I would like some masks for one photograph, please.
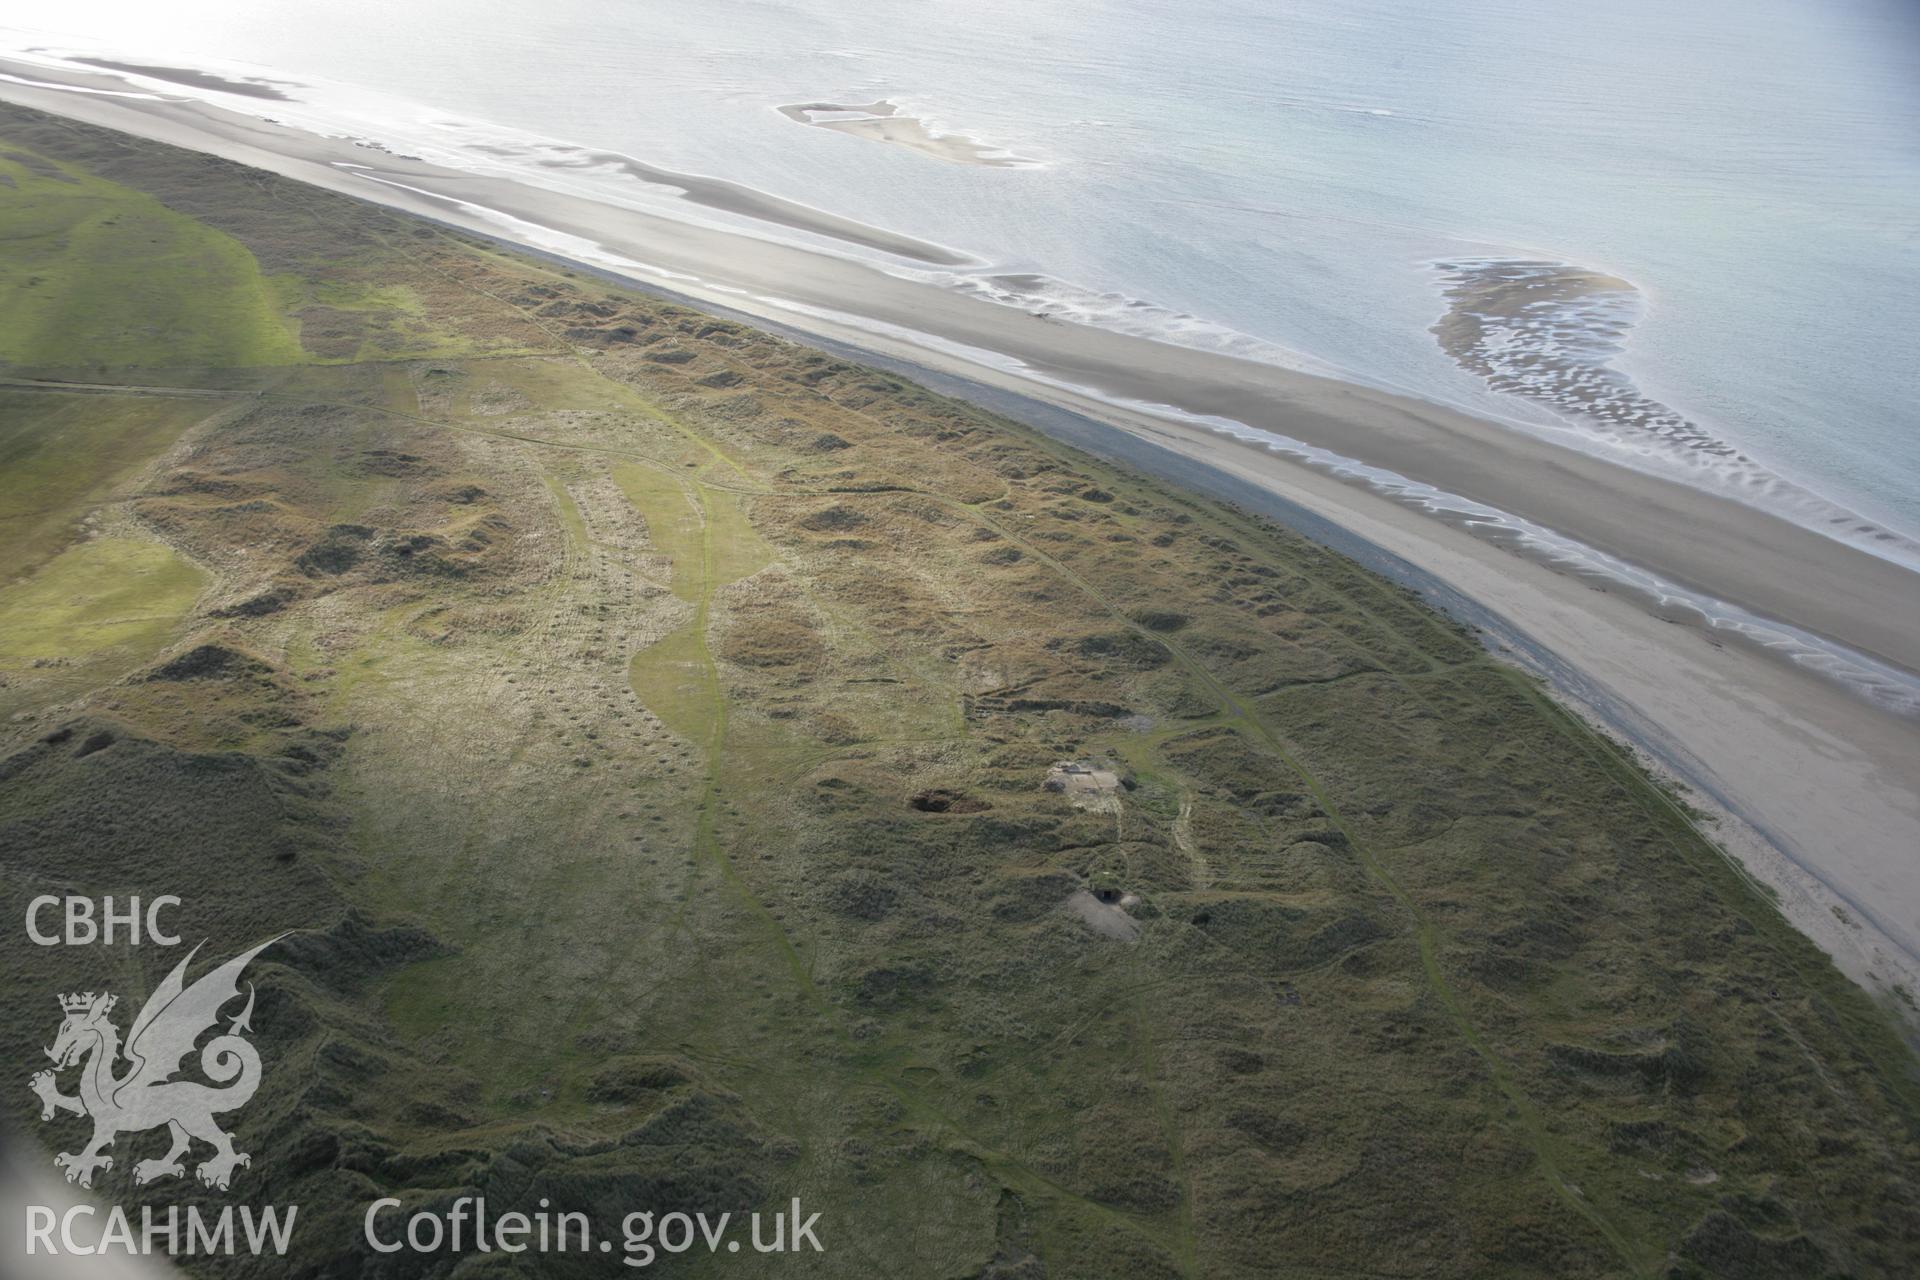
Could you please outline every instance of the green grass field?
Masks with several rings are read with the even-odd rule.
[[[223,406],[220,401],[89,394],[57,395],[43,391],[10,392],[0,389],[0,536],[9,548],[9,576],[31,572],[69,544],[77,532],[77,519],[112,499],[116,488],[132,479],[189,428]]]
[[[10,148],[0,155],[0,173],[13,181],[0,205],[0,340],[0,359],[17,366],[77,368],[283,365],[300,361],[302,350],[279,307],[276,293],[245,246],[146,195],[30,152]]]
[[[195,566],[157,543],[103,536],[61,552],[29,578],[0,593],[0,665],[89,658],[105,650],[124,649],[143,661],[158,651],[197,596],[205,578]]]

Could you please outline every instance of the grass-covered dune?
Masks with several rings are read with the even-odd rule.
[[[666,1271],[951,1277],[1902,1276],[1920,1267],[1920,1081],[1893,1024],[1782,919],[1629,759],[1408,594],[1285,531],[1097,462],[986,412],[806,348],[263,173],[9,108],[0,116],[0,526],[11,549],[0,597],[0,872],[10,921],[39,893],[181,895],[180,931],[220,957],[293,929],[257,966],[266,1085],[240,1119],[240,1199],[303,1205],[292,1275],[562,1272],[559,1258],[362,1256],[358,1215],[379,1195],[428,1206],[479,1192],[495,1207],[746,1210],[800,1198],[822,1213],[823,1255],[662,1259]],[[40,950],[7,933],[0,1058],[38,1064],[63,990],[112,988],[133,1006],[179,957],[161,949]],[[3,1108],[15,1135],[70,1150],[22,1083]],[[124,1204],[192,1198],[192,1186],[131,1187],[129,1150],[95,1190]],[[1113,772],[1117,793],[1048,789],[1062,760]],[[267,1274],[266,1264],[199,1262],[201,1274]]]

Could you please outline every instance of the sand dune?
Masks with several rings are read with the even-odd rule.
[[[670,287],[697,300],[1067,408],[1312,510],[1451,586],[1554,656],[1562,689],[1649,751],[1729,814],[1724,837],[1756,875],[1781,889],[1785,910],[1857,977],[1882,987],[1920,977],[1920,809],[1920,720],[1874,706],[1843,687],[1669,608],[1529,556],[1510,539],[1478,536],[1470,520],[1438,521],[1360,486],[1203,429],[1192,418],[1231,419],[1497,508],[1690,589],[1843,645],[1904,673],[1920,672],[1920,578],[1905,568],[1747,505],[1633,471],[1425,402],[1279,368],[1050,320],[821,253],[380,154],[190,102],[63,91],[38,69],[1,67],[0,97],[229,158]],[[765,215],[716,186],[707,200],[749,218]]]

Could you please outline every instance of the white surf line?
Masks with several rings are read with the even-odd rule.
[[[632,272],[673,281],[695,283],[705,288],[719,289],[696,276],[643,262],[610,252],[597,242],[520,218],[502,210],[404,183],[366,171],[369,167],[336,160],[331,166],[364,180],[412,193],[433,202],[454,206],[484,221],[493,222],[512,234],[509,238],[539,249],[611,270]]]
[[[931,269],[907,265],[881,248],[865,252],[830,234],[742,213],[702,218],[697,200],[625,198],[590,183],[568,182],[557,171],[516,165],[501,157],[477,159],[468,145],[358,118],[337,96],[360,93],[440,119],[441,124],[507,140],[526,155],[572,153],[583,149],[511,126],[431,111],[422,104],[340,82],[306,80],[298,83],[323,97],[263,102],[212,87],[197,90],[128,71],[109,72],[77,60],[79,52],[45,49],[0,51],[1,58],[70,75],[167,86],[161,93],[125,92],[0,75],[35,89],[204,105],[323,137],[369,142],[400,157],[415,151],[450,169],[485,174],[600,204],[818,253],[1026,312],[1039,309],[1067,322],[1245,360],[1400,395],[1515,429],[1549,444],[1739,503],[1871,556],[1920,572],[1920,541],[1896,520],[1867,515],[1741,449],[1747,479],[1599,428],[1603,425],[1514,395],[1490,392],[1487,401],[1469,402],[1438,387],[1410,385],[1400,379],[1338,365],[1267,339],[1117,291],[1091,288],[1043,273],[1029,273],[1043,284],[1031,294],[997,284],[998,269],[982,256],[931,241],[928,246],[981,264]],[[1611,269],[1583,267],[1560,251],[1457,236],[1468,258],[1520,255],[1611,275],[1632,287],[1643,306],[1654,299],[1651,287]],[[285,75],[276,68],[198,59],[189,70],[259,79]],[[1625,347],[1599,367],[1633,380]],[[806,202],[760,193],[826,217],[840,216]],[[641,186],[676,191],[670,182],[636,177]],[[651,264],[635,264],[647,274],[680,279]],[[904,118],[912,103],[892,98],[896,116]],[[1428,270],[1448,259],[1427,257],[1413,264]],[[650,168],[635,156],[606,152],[628,163]],[[1886,533],[1889,540],[1858,531],[1860,526]],[[1126,322],[1142,313],[1154,317],[1146,324]],[[700,181],[732,182],[703,175],[682,175]],[[1714,438],[1733,443],[1717,428]]]
[[[1897,522],[1867,515],[1757,456],[1721,425],[1656,394],[1629,368],[1635,339],[1654,301],[1650,288],[1610,267],[1584,264],[1557,254],[1486,251],[1431,259],[1425,263],[1447,307],[1429,331],[1454,365],[1482,381],[1491,393],[1541,407],[1559,425],[1537,434],[1555,444],[1682,483],[1775,515],[1845,545],[1920,573],[1920,543]],[[1472,341],[1458,350],[1440,331],[1456,320],[1478,330]],[[1526,300],[1515,306],[1513,294],[1525,294]]]
[[[199,58],[172,69],[226,79],[269,81],[305,92],[268,100],[212,85],[187,85],[126,67],[108,71],[74,50],[0,50],[0,60],[92,81],[106,79],[135,91],[104,90],[66,81],[18,80],[35,89],[137,98],[196,105],[330,141],[365,146],[399,160],[422,161],[461,173],[496,177],[537,190],[564,194],[601,206],[628,209],[723,233],[747,235],[877,267],[898,259],[960,269],[985,261],[962,249],[858,220],[812,203],[709,174],[672,171],[623,152],[583,146],[521,128],[441,110],[379,90],[312,76],[294,82],[276,68]],[[733,208],[705,192],[716,187],[765,204],[766,208]],[[601,182],[570,180],[567,174],[602,173]]]
[[[1042,373],[1018,358],[830,309],[757,294],[749,296],[763,305],[882,335],[1132,412],[1184,423],[1250,443],[1337,478],[1358,482],[1378,494],[1484,537],[1490,532],[1511,539],[1547,563],[1619,584],[1653,601],[1662,609],[1685,609],[1699,615],[1708,629],[1734,636],[1847,688],[1853,694],[1901,715],[1920,717],[1920,677],[1797,627],[1759,615],[1730,602],[1680,586],[1654,572],[1607,554],[1540,524],[1383,468],[1286,436],[1231,419],[1193,413],[1175,406],[1127,399]]]
[[[1348,368],[1257,336],[1118,291],[1095,289],[1040,272],[1003,272],[977,254],[929,241],[928,246],[981,264],[940,268],[908,265],[884,249],[864,251],[832,234],[740,212],[705,218],[693,211],[701,207],[668,181],[636,176],[640,187],[681,194],[655,202],[635,191],[627,197],[589,182],[567,181],[559,170],[517,165],[501,155],[478,159],[468,144],[358,120],[331,97],[263,103],[215,88],[194,91],[129,72],[107,72],[61,53],[6,51],[9,60],[91,78],[108,77],[123,84],[166,83],[171,92],[123,92],[0,75],[36,89],[205,105],[327,138],[367,142],[404,159],[413,151],[443,166],[722,232],[792,246],[1025,312],[1041,311],[1063,321],[1385,391],[1506,426],[1549,444],[1749,506],[1874,557],[1920,572],[1920,543],[1895,521],[1869,516],[1743,451],[1741,476],[1600,428],[1604,425],[1512,394],[1490,393],[1486,402],[1470,402],[1439,388],[1414,386],[1394,377]],[[509,126],[432,112],[446,125],[508,140],[522,158],[579,151],[566,143]],[[1647,286],[1610,269],[1582,267],[1561,252],[1462,238],[1466,259],[1519,255],[1613,276],[1630,286],[1644,305],[1653,296]],[[207,74],[268,76],[275,68],[208,63]],[[356,86],[307,80],[300,86],[325,94],[352,93]],[[1630,378],[1624,350],[1595,367]],[[1005,286],[1002,275],[1031,275],[1039,284],[1032,292]],[[765,194],[822,217],[839,217],[813,204]],[[635,268],[662,278],[691,278],[640,262]],[[649,169],[638,157],[606,151],[606,156]],[[1430,270],[1447,258],[1422,258],[1417,265]],[[697,181],[731,182],[702,175],[681,175]]]
[[[1474,531],[1489,529],[1510,537],[1551,564],[1614,581],[1653,599],[1662,609],[1683,608],[1699,614],[1709,630],[1731,633],[1845,686],[1879,705],[1904,715],[1920,715],[1920,678],[1794,626],[1758,615],[1717,597],[1686,589],[1656,574],[1524,518],[1380,468],[1281,435],[1232,420],[1188,413],[1173,406],[1117,401],[1136,411],[1180,420],[1257,445],[1333,475],[1358,480],[1376,492]]]
[[[1839,644],[1677,584],[1536,523],[1393,472],[1235,420],[1192,413],[1175,406],[1128,400],[1044,374],[1017,358],[849,313],[713,284],[697,276],[622,256],[587,238],[545,226],[490,207],[376,175],[363,166],[337,161],[332,165],[344,173],[446,205],[501,227],[510,239],[603,268],[749,298],[765,306],[845,325],[1008,373],[1034,383],[1159,418],[1175,420],[1255,444],[1336,477],[1358,481],[1371,490],[1437,518],[1450,518],[1471,530],[1493,530],[1510,537],[1549,562],[1629,587],[1666,608],[1685,608],[1697,613],[1711,630],[1729,633],[1838,683],[1874,704],[1903,715],[1920,716],[1920,678]],[[23,84],[72,92],[108,92],[67,85],[44,85],[22,80]],[[158,95],[123,93],[108,96],[153,98]]]
[[[152,101],[166,101],[187,102],[200,100],[188,96],[163,94],[132,90],[114,90],[44,81],[0,71],[0,81],[18,84],[31,88],[106,97],[125,98]]]

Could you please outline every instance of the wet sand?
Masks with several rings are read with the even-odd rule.
[[[1687,789],[1689,802],[1711,816],[1706,832],[1777,895],[1784,913],[1869,989],[1920,991],[1920,723],[1841,692],[1827,679],[1659,615],[1633,596],[1510,550],[1257,448],[1194,435],[1143,416],[1107,420],[1140,438],[1321,516],[1412,568],[1401,580],[1433,598],[1422,579],[1442,583],[1492,616],[1433,601],[1484,632],[1494,650],[1542,676],[1564,700],[1637,751],[1644,762]]]
[[[921,119],[901,114],[897,104],[882,99],[872,103],[851,105],[820,102],[780,106],[779,113],[798,123],[902,147],[948,162],[993,167],[1028,167],[1035,163],[963,135],[936,133]]]
[[[1844,688],[1615,588],[1607,588],[1352,484],[1167,415],[1116,406],[1123,401],[1238,421],[1389,470],[1516,515],[1688,587],[1838,642],[1910,672],[1920,671],[1920,575],[1765,512],[1422,401],[1264,365],[1041,318],[814,251],[411,161],[179,100],[82,94],[0,80],[0,97],[225,157],[629,275],[710,304],[1069,410],[1299,505],[1388,550],[1487,609],[1562,665],[1557,684],[1729,812],[1724,839],[1758,877],[1781,888],[1784,909],[1857,977],[1879,986],[1920,976],[1920,721],[1872,706]],[[0,64],[0,72],[50,80],[44,71]]]
[[[595,152],[542,159],[543,166],[557,169],[612,168],[648,183],[676,190],[685,201],[714,210],[780,225],[928,264],[954,266],[972,263],[973,258],[934,244],[846,218],[723,180],[667,170],[617,153]]]
[[[124,63],[106,59],[80,57],[74,61],[112,71],[119,71],[199,89],[208,89],[270,100],[288,101],[290,96],[275,85],[283,83],[259,79],[236,80],[192,69],[149,64]]]

